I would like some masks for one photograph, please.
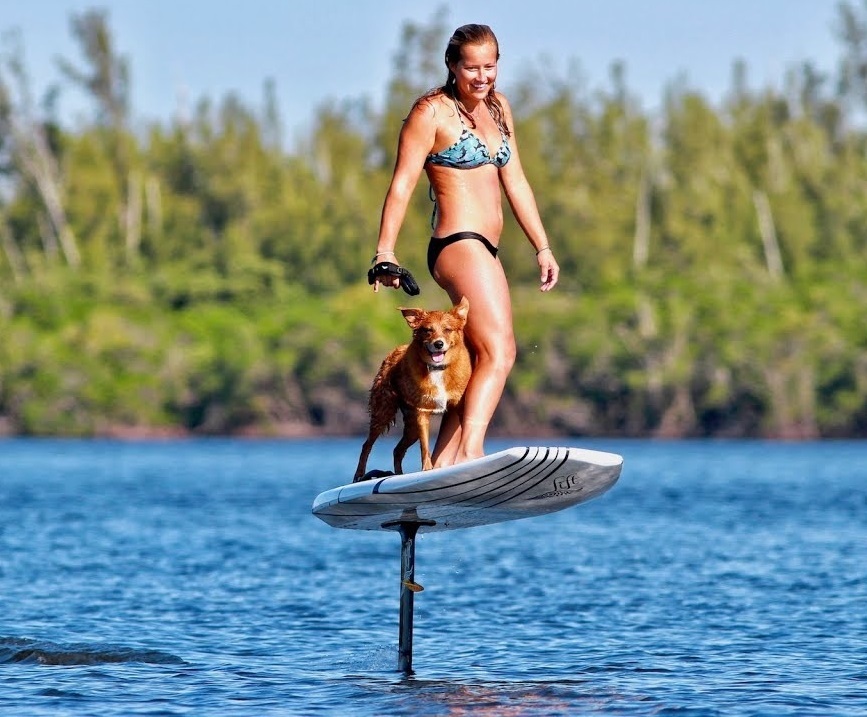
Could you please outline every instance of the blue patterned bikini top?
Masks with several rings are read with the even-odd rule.
[[[447,167],[461,169],[469,169],[478,167],[488,164],[492,164],[498,168],[505,166],[510,158],[511,152],[506,135],[501,128],[502,143],[493,158],[484,142],[467,128],[460,110],[456,105],[462,128],[460,136],[454,144],[439,152],[429,154],[426,161],[432,164]]]

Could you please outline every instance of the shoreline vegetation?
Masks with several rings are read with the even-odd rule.
[[[380,362],[392,347],[408,340],[397,306],[445,307],[446,297],[423,271],[431,205],[421,181],[404,226],[398,254],[422,285],[421,297],[372,293],[365,279],[404,111],[416,96],[442,81],[438,51],[449,32],[442,11],[427,25],[405,25],[383,107],[376,111],[368,98],[334,100],[314,109],[308,133],[287,149],[273,83],[264,81],[261,107],[247,107],[236,97],[202,98],[188,117],[142,125],[128,104],[132,60],[117,51],[107,14],[93,10],[70,18],[80,57],[61,61],[66,83],[58,88],[33,88],[28,80],[24,37],[6,36],[0,48],[0,435],[159,438],[214,435],[296,437],[361,435],[367,429],[366,394]],[[524,161],[562,269],[561,283],[551,295],[540,295],[532,252],[515,223],[507,219],[500,254],[512,286],[519,354],[490,436],[867,438],[867,60],[867,3],[839,5],[840,64],[829,74],[805,60],[779,79],[779,87],[751,87],[747,66],[734,64],[730,94],[716,106],[691,87],[672,81],[657,112],[646,112],[628,89],[627,67],[614,63],[608,87],[588,89],[577,74],[552,78],[541,66],[504,87],[514,107]],[[56,112],[56,95],[71,87],[87,94],[93,115],[72,127]]]

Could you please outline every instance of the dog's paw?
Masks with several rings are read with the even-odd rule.
[[[392,471],[377,469],[372,469],[361,476],[353,478],[353,483],[355,483],[377,478],[389,477],[396,474]]]

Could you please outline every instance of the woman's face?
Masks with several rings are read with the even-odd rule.
[[[493,86],[497,76],[497,49],[494,43],[487,42],[483,44],[472,44],[464,45],[461,52],[461,59],[450,68],[456,77],[456,85],[459,96],[465,98],[473,98],[479,101],[483,100]]]

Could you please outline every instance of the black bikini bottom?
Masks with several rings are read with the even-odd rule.
[[[434,269],[437,260],[442,250],[447,246],[456,242],[469,239],[480,241],[488,250],[495,259],[498,253],[498,248],[491,243],[487,238],[480,234],[472,231],[462,231],[450,235],[446,237],[431,237],[428,249],[427,260],[429,270],[432,276]]]

